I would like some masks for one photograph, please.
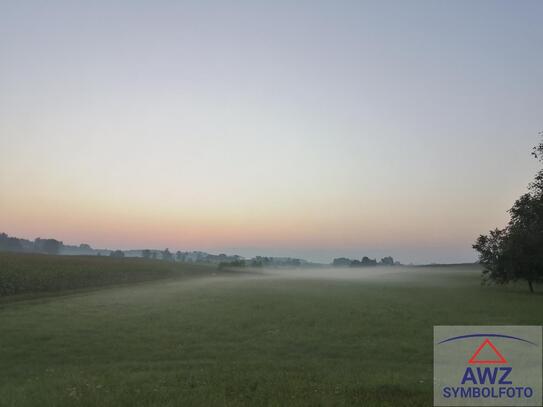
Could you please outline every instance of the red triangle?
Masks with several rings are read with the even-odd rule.
[[[487,338],[477,349],[469,360],[468,364],[503,364],[508,363],[504,357],[498,350],[492,342]],[[482,350],[487,344],[493,351],[498,359],[490,360],[478,360],[476,359],[479,354]]]

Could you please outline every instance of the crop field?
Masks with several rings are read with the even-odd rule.
[[[432,404],[432,348],[433,324],[542,324],[543,295],[529,293],[525,286],[486,287],[480,286],[480,269],[476,266],[435,267],[378,267],[367,269],[266,270],[231,273],[202,268],[199,273],[182,272],[183,266],[178,266],[178,273],[163,279],[14,301],[5,300],[0,305],[0,406],[371,406],[423,406]],[[134,260],[124,259],[118,261],[134,268]]]
[[[0,299],[7,296],[61,291],[143,281],[194,274],[200,275],[211,269],[195,265],[179,264],[154,260],[146,260],[139,258],[116,258],[93,256],[57,256],[37,254],[0,252]]]

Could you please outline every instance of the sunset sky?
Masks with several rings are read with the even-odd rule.
[[[335,257],[381,257],[389,254],[406,263],[473,261],[477,258],[471,246],[477,235],[507,222],[507,209],[526,188],[538,166],[529,154],[543,127],[543,1],[316,2],[185,1],[5,1],[0,2],[0,232],[25,238],[54,237],[72,245],[84,242],[100,248],[163,248],[231,253],[294,256],[326,262]]]

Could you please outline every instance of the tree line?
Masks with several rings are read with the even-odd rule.
[[[9,236],[5,233],[0,233],[0,251],[23,252],[49,254],[59,254],[61,249],[63,246],[63,242],[53,239],[48,238],[48,239],[37,238],[33,241]]]
[[[361,260],[345,258],[346,257],[335,258],[331,264],[335,267],[362,267],[382,265],[389,266],[395,265],[399,265],[399,262],[394,262],[393,257],[389,256],[383,257],[379,262],[375,259],[371,259],[365,255]]]

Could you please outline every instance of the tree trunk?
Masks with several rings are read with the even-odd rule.
[[[532,293],[534,293],[534,290],[533,285],[531,280],[528,280],[528,282],[531,294]]]

